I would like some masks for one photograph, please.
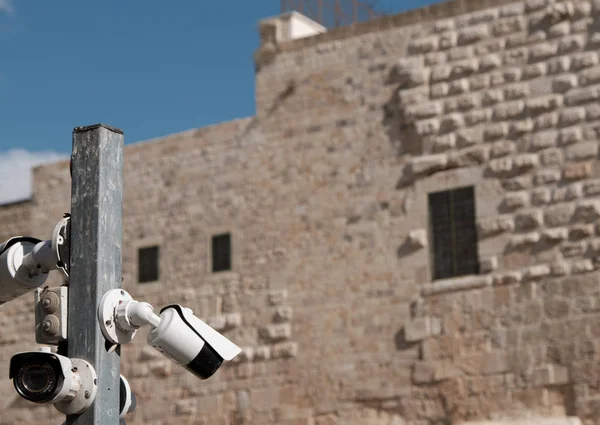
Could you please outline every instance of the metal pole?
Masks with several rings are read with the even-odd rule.
[[[73,131],[72,166],[70,275],[68,309],[68,357],[85,359],[92,364],[98,376],[98,391],[93,405],[82,414],[67,416],[67,425],[119,425],[119,395],[120,357],[117,351],[108,352],[105,341],[97,322],[97,309],[103,294],[110,289],[121,288],[123,160],[123,149],[124,139],[122,131],[99,124],[86,127],[77,127]]]

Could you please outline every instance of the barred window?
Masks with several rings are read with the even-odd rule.
[[[231,270],[231,238],[229,233],[224,234],[216,235],[212,237],[212,271],[217,272]]]
[[[141,283],[153,282],[159,279],[159,246],[152,246],[138,249],[138,282]]]
[[[429,193],[429,205],[431,252],[431,263],[433,267],[433,276],[434,280],[475,274],[479,274],[479,264],[477,240],[474,188],[471,186],[445,191]]]

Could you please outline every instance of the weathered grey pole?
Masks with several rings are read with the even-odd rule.
[[[95,401],[83,414],[67,416],[67,425],[119,425],[119,397],[120,357],[116,351],[108,352],[97,318],[97,308],[104,293],[109,290],[121,287],[122,233],[123,153],[124,138],[122,131],[99,124],[74,129],[71,165],[72,178],[69,299],[68,304],[68,357],[85,359],[92,364],[98,376],[98,389]]]

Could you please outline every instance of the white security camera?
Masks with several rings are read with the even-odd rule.
[[[54,405],[57,410],[65,414],[79,414],[86,410],[92,403],[97,391],[97,375],[92,366],[84,360],[78,359],[73,359],[51,352],[49,348],[34,352],[22,352],[14,355],[10,362],[9,378],[13,380],[13,384],[17,392],[22,398],[35,403],[49,403]]]
[[[16,236],[0,244],[0,305],[16,298],[44,284],[48,277],[48,273],[52,270],[59,270],[65,278],[68,278],[69,249],[68,240],[70,225],[70,218],[67,214],[55,227],[52,240],[43,241],[32,237]]]
[[[161,310],[160,316],[156,315],[153,308],[149,303],[134,301],[127,292],[121,289],[115,289],[107,292],[101,301],[98,312],[99,323],[105,338],[115,344],[122,344],[131,341],[140,327],[147,325],[151,327],[147,339],[148,343],[174,362],[182,366],[201,379],[206,379],[212,376],[225,361],[230,361],[241,352],[240,348],[193,314],[193,310],[177,305],[170,305]]]

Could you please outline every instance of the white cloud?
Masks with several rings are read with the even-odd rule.
[[[32,193],[32,180],[31,171],[32,167],[46,163],[67,159],[68,155],[58,153],[51,151],[44,151],[32,152],[22,149],[15,149],[5,152],[0,152],[0,204],[29,199]]]
[[[4,12],[9,15],[12,15],[14,12],[14,6],[12,0],[0,0],[0,12]]]

